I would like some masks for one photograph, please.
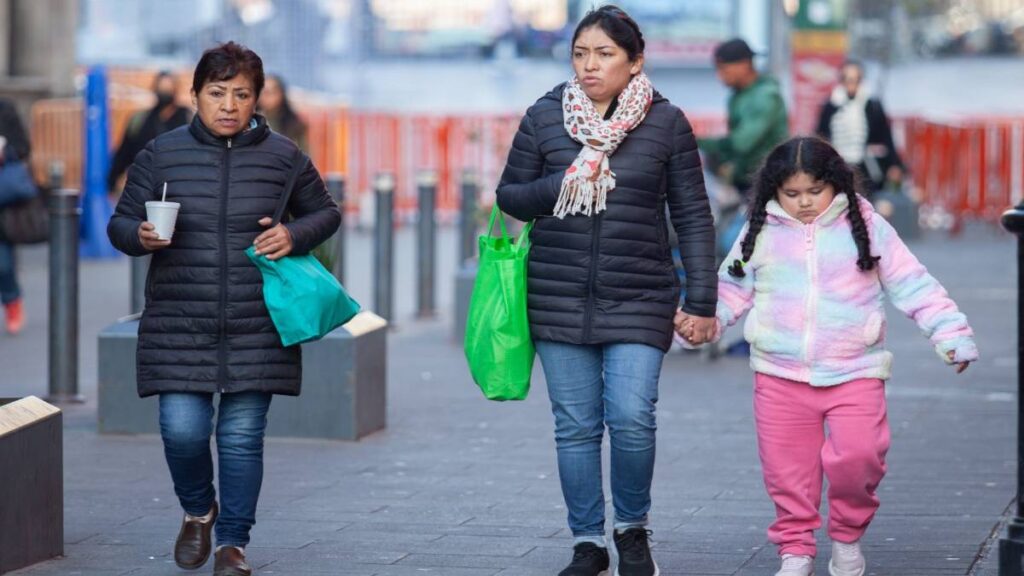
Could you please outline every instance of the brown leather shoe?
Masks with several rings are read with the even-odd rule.
[[[247,564],[243,550],[234,546],[221,546],[216,549],[215,555],[214,576],[252,576],[252,568]]]
[[[175,562],[181,569],[192,570],[200,568],[206,563],[211,551],[211,533],[218,515],[218,504],[214,502],[208,515],[209,519],[203,520],[185,515],[174,548],[174,556]]]

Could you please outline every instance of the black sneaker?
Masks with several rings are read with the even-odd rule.
[[[590,542],[583,542],[575,546],[572,560],[570,564],[560,572],[558,576],[607,576],[610,563],[607,549],[596,545]]]
[[[619,558],[615,576],[659,576],[660,572],[650,553],[648,538],[651,532],[642,527],[629,528],[623,532],[614,532],[613,538]]]

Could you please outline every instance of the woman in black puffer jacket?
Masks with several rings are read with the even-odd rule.
[[[340,213],[308,157],[299,155],[303,166],[287,209],[294,219],[267,230],[297,156],[295,143],[269,129],[263,117],[253,114],[264,80],[261,60],[254,52],[231,42],[205,52],[195,70],[192,98],[199,112],[191,124],[161,135],[148,144],[129,169],[126,187],[107,229],[115,247],[132,256],[153,255],[146,284],[146,306],[140,323],[137,362],[138,389],[141,396],[160,394],[160,425],[168,464],[185,516],[174,550],[175,562],[184,569],[202,567],[211,552],[211,528],[216,527],[217,542],[215,574],[249,574],[243,553],[254,518],[262,477],[263,438],[272,394],[298,395],[301,381],[300,347],[284,348],[264,304],[261,274],[244,252],[251,245],[270,259],[308,252],[332,235],[340,224]],[[172,241],[160,240],[146,217],[145,201],[159,200],[166,182],[167,200],[181,203]],[[210,438],[213,428],[213,396],[218,393],[217,444],[219,459],[220,506],[214,489]]]
[[[657,570],[648,548],[646,528],[655,450],[655,407],[662,360],[671,343],[680,287],[674,271],[664,214],[667,203],[687,274],[687,288],[683,311],[697,318],[698,342],[712,336],[717,298],[713,224],[694,135],[683,113],[652,89],[643,71],[643,38],[635,22],[619,8],[605,6],[588,14],[577,27],[572,44],[575,77],[540,99],[523,117],[496,194],[501,210],[523,221],[534,220],[528,269],[528,306],[531,329],[546,378],[556,424],[559,473],[575,543],[573,560],[563,576],[594,576],[608,568],[601,472],[601,447],[605,425],[611,438],[611,487],[615,513],[614,538],[620,557],[618,574],[652,576]]]

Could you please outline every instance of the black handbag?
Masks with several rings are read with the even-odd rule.
[[[46,242],[49,238],[50,230],[49,215],[46,190],[41,188],[35,197],[9,205],[0,210],[0,239],[13,244],[33,244]]]

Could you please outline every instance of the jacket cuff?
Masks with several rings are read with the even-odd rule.
[[[978,360],[979,354],[976,343],[971,337],[963,336],[941,342],[935,346],[935,350],[942,360],[947,364],[952,364],[966,362],[972,362]],[[948,356],[948,351],[954,353],[952,361]]]
[[[716,316],[716,305],[714,304],[695,303],[686,300],[681,307],[684,312],[689,315],[707,318],[712,318]]]
[[[308,247],[306,242],[304,241],[300,226],[296,226],[294,221],[286,223],[282,224],[288,232],[290,236],[292,244],[292,249],[291,254],[299,256],[308,254],[312,249],[312,247]]]

